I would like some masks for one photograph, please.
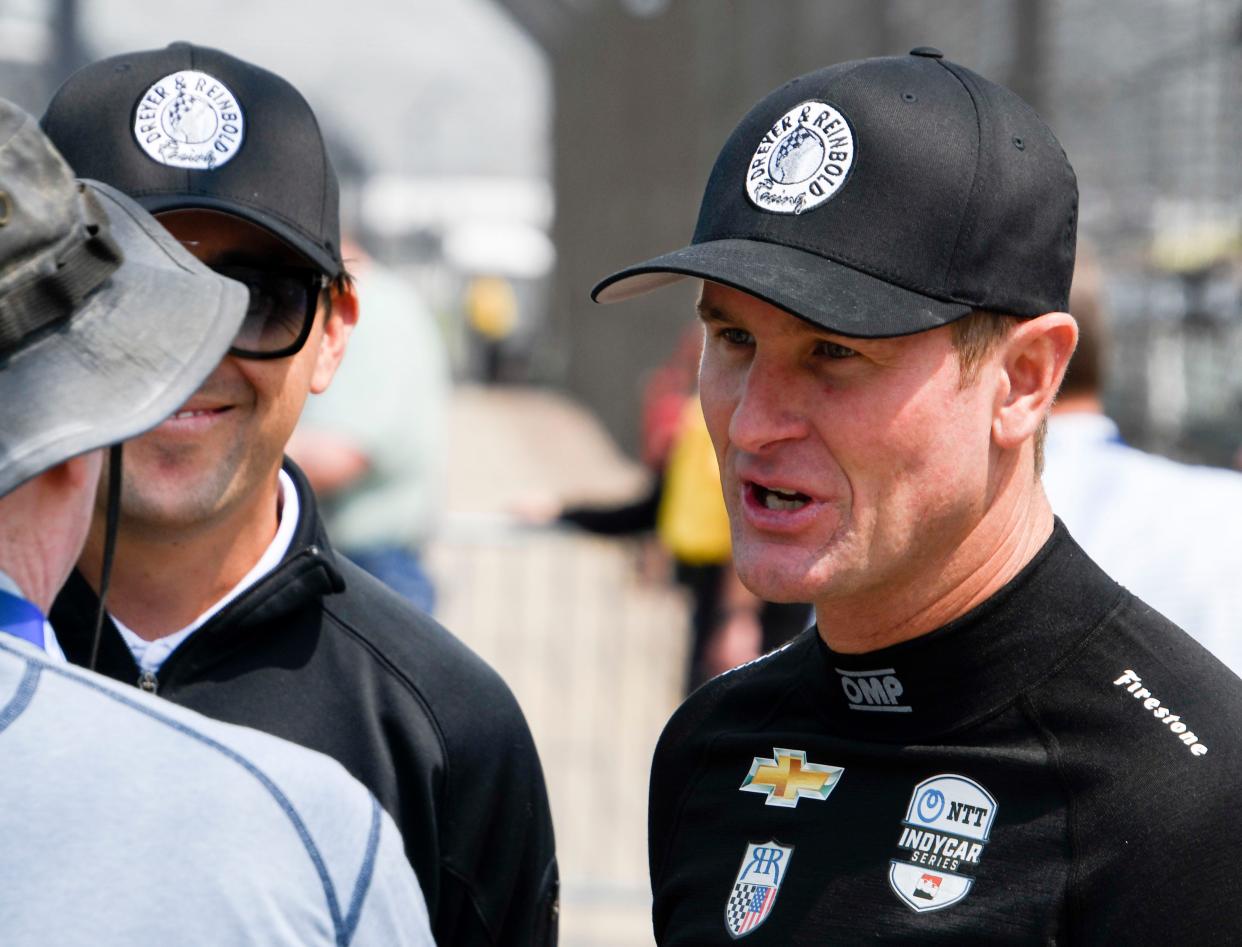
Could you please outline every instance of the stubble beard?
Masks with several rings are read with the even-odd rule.
[[[180,538],[179,534],[205,526],[231,506],[240,490],[240,476],[246,457],[245,443],[240,439],[232,440],[221,458],[203,458],[197,445],[172,446],[140,440],[127,446],[124,454],[121,508],[121,524],[124,531],[150,536]],[[107,487],[107,473],[105,469],[99,493],[99,504],[102,511]]]

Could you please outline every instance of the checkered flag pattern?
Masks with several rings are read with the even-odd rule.
[[[169,120],[174,126],[180,123],[184,115],[189,112],[196,102],[195,97],[181,88],[168,110]]]
[[[766,914],[765,908],[770,901],[770,896],[775,893],[772,886],[741,883],[736,883],[726,909],[726,924],[729,931],[735,935],[745,933],[757,925]]]

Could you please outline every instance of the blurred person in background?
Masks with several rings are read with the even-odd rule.
[[[798,77],[770,93],[743,117],[715,159],[690,245],[611,274],[593,289],[597,302],[616,302],[688,277],[702,280],[698,312],[707,329],[700,398],[719,461],[738,577],[763,598],[813,601],[818,624],[782,649],[705,684],[672,716],[656,747],[650,779],[649,844],[655,938],[663,946],[729,944],[762,928],[762,943],[1102,944],[1140,936],[1159,943],[1231,942],[1242,928],[1233,870],[1242,830],[1231,808],[1242,763],[1242,682],[1205,649],[1098,569],[1055,518],[1038,480],[1043,426],[1078,336],[1068,308],[1078,213],[1077,179],[1057,139],[1025,101],[927,46],[906,55],[846,62]],[[1180,496],[1153,498],[1153,515],[1179,515]],[[1150,884],[1135,871],[1155,864],[1164,883]]]
[[[349,341],[349,357],[343,361],[327,391],[308,402],[285,452],[300,467],[323,503],[323,515],[338,550],[426,613],[434,612],[435,590],[421,555],[434,527],[443,483],[450,387],[448,360],[441,334],[429,310],[400,276],[366,256],[360,248],[347,242],[344,254],[351,271],[361,321]]]
[[[232,342],[247,309],[245,289],[203,267],[135,203],[106,185],[78,183],[30,116],[0,99],[0,580],[0,873],[0,941],[7,945],[223,944],[228,943],[431,945],[424,901],[393,823],[369,793],[331,759],[254,730],[219,723],[66,663],[44,615],[80,552],[90,526],[105,448],[161,423],[191,396]],[[119,470],[121,447],[112,447],[112,471]]]
[[[333,756],[373,792],[400,829],[426,899],[435,936],[441,944],[543,944],[555,940],[558,882],[551,821],[541,768],[524,718],[506,684],[468,648],[404,599],[331,549],[308,482],[282,454],[307,397],[328,389],[357,318],[356,301],[341,257],[337,181],[316,119],[303,97],[285,79],[217,50],[177,42],[164,49],[120,55],[85,67],[65,82],[43,116],[44,129],[79,172],[130,193],[201,260],[248,285],[251,306],[233,347],[182,410],[159,429],[128,444],[118,559],[99,656],[100,671],[217,718],[261,729]],[[78,567],[54,605],[53,620],[70,660],[86,664],[91,650],[103,542],[98,512]]]
[[[507,359],[509,345],[519,326],[520,311],[515,291],[509,280],[499,276],[478,276],[471,279],[466,288],[464,299],[466,323],[469,328],[481,378],[486,384],[497,384],[507,380]]]
[[[1125,445],[1115,422],[1106,415],[1102,400],[1109,357],[1109,336],[1099,267],[1085,255],[1076,268],[1069,306],[1080,327],[1080,340],[1051,413],[1046,451],[1045,488],[1054,512],[1063,520],[1076,540],[1112,577],[1191,634],[1236,672],[1242,672],[1242,496],[1242,474],[1226,469],[1184,464]]]

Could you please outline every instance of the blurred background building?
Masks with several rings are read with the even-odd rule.
[[[437,615],[507,676],[529,715],[547,770],[560,839],[564,882],[563,941],[570,945],[643,943],[648,931],[644,823],[647,760],[660,726],[678,700],[685,649],[686,602],[628,546],[568,532],[522,528],[509,512],[535,491],[565,502],[618,502],[644,489],[639,450],[644,379],[672,352],[691,315],[692,287],[684,286],[605,311],[586,296],[594,281],[620,265],[681,245],[691,233],[703,184],[722,139],[756,98],[791,76],[832,62],[929,45],[1018,91],[1039,109],[1064,144],[1081,180],[1081,237],[1094,247],[1112,325],[1106,405],[1130,443],[1183,459],[1231,465],[1242,441],[1242,161],[1242,0],[369,0],[286,4],[265,0],[217,0],[209,7],[142,0],[0,0],[0,92],[38,115],[62,78],[87,60],[182,39],[221,48],[282,74],[308,96],[333,144],[343,185],[344,219],[359,245],[421,297],[444,337],[455,377],[439,529],[424,551],[439,592]]]

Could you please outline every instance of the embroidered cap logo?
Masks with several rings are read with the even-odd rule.
[[[758,144],[747,169],[746,188],[750,200],[762,210],[785,214],[800,214],[820,206],[836,194],[847,179],[854,160],[855,142],[853,132],[845,116],[831,105],[818,101],[806,101],[790,109],[774,123]]]
[[[244,140],[245,120],[242,108],[229,88],[209,74],[193,70],[184,70],[166,76],[150,86],[136,104],[133,132],[138,145],[151,159],[165,166],[198,170],[212,170],[225,164],[237,154]]]

